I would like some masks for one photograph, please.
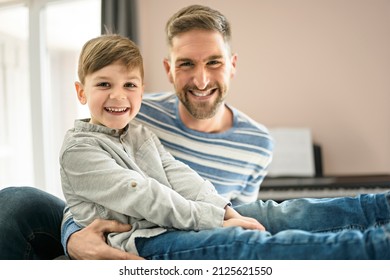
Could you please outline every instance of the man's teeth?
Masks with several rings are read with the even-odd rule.
[[[206,96],[210,94],[210,92],[200,92],[192,91],[193,95],[200,97],[202,97]]]
[[[116,108],[106,107],[106,110],[110,112],[124,112],[128,109],[126,108]]]

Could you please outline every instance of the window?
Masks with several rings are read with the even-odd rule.
[[[58,158],[59,152],[65,132],[72,126],[75,118],[88,117],[84,107],[79,107],[74,88],[74,82],[77,78],[76,73],[78,55],[82,46],[87,40],[100,34],[100,0],[60,1],[30,1],[29,6],[23,5],[4,7],[0,8],[0,125],[2,131],[0,135],[0,188],[12,185],[17,186],[24,185],[35,186],[63,198],[61,189]]]
[[[30,103],[30,98],[28,86],[29,79],[28,74],[28,11],[26,7],[20,5],[0,8],[0,126],[1,130],[0,137],[0,188],[9,185],[17,184],[22,185],[31,184],[33,180],[32,155],[32,141],[31,126],[29,122],[31,118]]]

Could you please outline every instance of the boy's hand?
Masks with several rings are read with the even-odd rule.
[[[144,259],[136,255],[119,250],[108,245],[106,242],[105,234],[111,232],[123,232],[131,230],[131,226],[127,224],[122,224],[116,221],[110,220],[105,220],[97,219],[88,226],[73,234],[70,237],[67,244],[67,250],[71,259],[88,260],[96,260],[100,259],[115,260],[140,260]]]
[[[223,227],[228,227],[237,226],[241,227],[245,229],[253,229],[263,231],[265,231],[265,227],[255,219],[248,217],[243,216],[241,215],[231,207],[228,206],[224,209],[226,210],[225,215],[225,219],[223,223]]]

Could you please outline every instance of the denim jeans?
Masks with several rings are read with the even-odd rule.
[[[43,191],[30,187],[9,187],[0,191],[0,259],[6,260],[39,259],[52,259],[64,254],[60,238],[60,230],[65,203],[60,199]]]
[[[260,201],[236,207],[237,211],[244,215],[256,218],[267,228],[266,232],[242,229],[237,227],[208,230],[198,232],[190,231],[171,231],[152,238],[140,238],[136,240],[137,248],[141,256],[151,259],[311,259],[390,259],[390,193],[371,195],[360,195],[354,198],[308,199],[294,199],[278,204],[272,201],[264,202]]]
[[[260,201],[234,208],[240,213],[257,219],[267,228],[267,232],[261,232],[231,228],[224,228],[199,232],[185,231],[170,231],[154,238],[137,240],[137,247],[141,256],[152,259],[315,259],[353,259],[376,258],[389,259],[390,219],[390,193],[371,195],[361,195],[355,198],[313,199],[294,199],[278,204],[271,201],[264,202]],[[31,187],[10,187],[0,191],[0,259],[51,259],[64,254],[60,241],[60,228],[65,202],[52,195]]]
[[[319,199],[303,198],[287,200],[279,204],[270,200],[265,202],[260,201],[235,207],[234,209],[242,215],[254,218],[263,224],[271,234],[275,234],[281,231],[292,229],[297,229],[314,233],[317,232],[335,232],[347,229],[355,229],[363,231],[371,227],[381,226],[390,222],[390,192],[378,194],[364,194],[353,197],[325,198]]]

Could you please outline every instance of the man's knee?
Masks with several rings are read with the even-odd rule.
[[[8,187],[1,190],[0,193],[0,205],[2,205],[0,213],[7,213],[8,215],[12,215],[23,214],[28,215],[32,212],[39,211],[43,211],[49,208],[53,208],[58,210],[56,211],[63,211],[65,204],[62,200],[48,193],[33,187]]]
[[[63,253],[60,241],[60,229],[65,203],[60,199],[50,194],[38,189],[31,187],[9,187],[0,191],[0,238],[5,242],[0,242],[0,247],[6,251],[9,246],[13,247],[1,257],[6,258],[24,259],[31,255],[38,256],[33,258],[49,259],[57,256]],[[18,254],[14,253],[16,247],[20,249]],[[31,253],[27,252],[32,249]]]

